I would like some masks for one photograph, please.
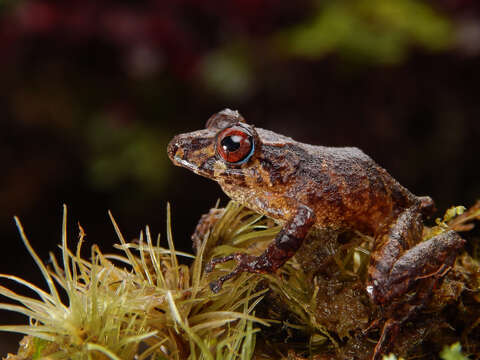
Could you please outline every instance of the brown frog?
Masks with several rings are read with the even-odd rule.
[[[229,197],[257,212],[272,218],[284,227],[262,255],[257,257],[240,253],[213,260],[205,267],[209,272],[219,263],[233,260],[238,263],[232,272],[211,283],[211,290],[218,292],[225,281],[241,272],[270,273],[282,266],[298,250],[307,234],[313,227],[343,230],[357,230],[375,238],[365,291],[374,303],[386,307],[418,284],[415,295],[388,315],[372,358],[378,359],[398,330],[400,325],[422,307],[430,297],[432,289],[451,267],[464,242],[455,231],[449,231],[422,242],[422,218],[433,213],[434,205],[430,197],[417,197],[399,183],[386,171],[360,150],[352,147],[338,148],[309,145],[297,142],[290,138],[246,123],[244,118],[236,111],[226,109],[210,117],[205,129],[175,136],[168,146],[168,155],[174,164],[189,169],[198,174],[217,181]]]

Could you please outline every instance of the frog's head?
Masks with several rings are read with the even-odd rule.
[[[241,177],[244,168],[255,158],[255,154],[260,150],[260,143],[258,135],[253,126],[246,123],[243,117],[236,111],[226,109],[215,114],[208,119],[205,129],[178,135],[171,140],[168,146],[168,156],[175,165],[184,167],[198,174],[220,182],[225,178],[232,182],[237,176]]]

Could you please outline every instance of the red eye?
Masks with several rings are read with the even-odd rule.
[[[216,148],[218,154],[225,162],[232,164],[241,164],[246,162],[252,155],[254,151],[254,141],[253,137],[249,131],[243,127],[235,124],[234,126],[224,129],[217,135]]]

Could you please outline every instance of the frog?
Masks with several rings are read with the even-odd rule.
[[[232,271],[210,283],[211,290],[217,294],[225,282],[243,272],[258,273],[273,273],[295,254],[312,229],[347,230],[356,231],[374,238],[364,291],[373,304],[386,308],[391,304],[395,304],[384,322],[380,337],[373,351],[372,359],[379,359],[386,350],[403,323],[425,306],[433,290],[452,267],[465,242],[454,230],[446,231],[422,242],[423,221],[435,212],[434,200],[427,196],[416,196],[398,182],[383,168],[357,147],[331,147],[301,143],[281,134],[249,124],[238,111],[225,109],[209,117],[204,129],[177,135],[168,144],[167,153],[174,165],[186,168],[197,174],[216,181],[230,198],[256,212],[272,219],[281,226],[281,230],[261,255],[255,256],[243,253],[236,253],[225,257],[213,259],[204,268],[209,273],[220,263],[235,261],[236,265]],[[397,300],[416,288],[415,294],[404,303]],[[366,331],[379,326],[379,321],[374,321]]]

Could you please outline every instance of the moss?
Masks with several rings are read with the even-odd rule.
[[[167,241],[169,245],[168,250],[154,243],[148,227],[141,233],[137,242],[126,243],[116,223],[112,220],[120,241],[117,247],[121,250],[120,254],[103,254],[96,245],[92,245],[90,261],[79,256],[85,234],[81,226],[76,252],[69,250],[66,237],[66,212],[65,208],[62,243],[61,264],[51,255],[52,268],[47,268],[34,252],[17,218],[17,223],[24,243],[39,267],[48,285],[48,292],[15,276],[1,275],[4,279],[13,280],[36,292],[40,299],[35,299],[16,294],[4,287],[0,287],[1,294],[21,304],[0,304],[1,309],[23,313],[30,318],[30,326],[1,326],[0,330],[24,333],[31,336],[25,338],[22,353],[9,358],[39,358],[38,354],[57,359],[134,359],[144,359],[151,356],[158,359],[250,359],[254,348],[256,330],[252,324],[261,323],[268,327],[268,323],[255,317],[253,310],[264,292],[255,290],[260,279],[246,275],[235,280],[235,289],[226,296],[222,293],[212,297],[203,270],[203,247],[196,257],[175,251],[168,217]],[[179,263],[178,256],[194,258],[190,267]],[[62,302],[57,285],[67,294],[67,302]]]
[[[443,360],[468,360],[468,358],[464,356],[461,352],[461,347],[460,343],[455,343],[449,347],[445,346],[440,355]]]
[[[160,246],[159,237],[154,241],[147,226],[135,242],[126,243],[117,224],[112,220],[120,241],[115,254],[105,254],[96,245],[92,246],[88,260],[80,256],[85,233],[81,227],[75,251],[69,250],[66,235],[67,214],[65,208],[60,262],[51,254],[52,267],[47,268],[34,252],[18,220],[18,226],[23,240],[47,282],[47,291],[14,276],[4,274],[0,277],[20,283],[34,291],[39,299],[31,298],[14,293],[6,287],[0,287],[0,293],[21,305],[1,304],[0,308],[21,313],[30,318],[30,325],[2,326],[0,330],[20,332],[26,334],[17,355],[9,355],[9,359],[33,359],[47,356],[56,359],[167,359],[307,359],[367,358],[380,334],[374,332],[364,335],[362,331],[374,319],[382,317],[380,309],[370,303],[363,290],[373,239],[358,233],[326,231],[313,232],[296,255],[274,274],[262,275],[243,274],[225,283],[218,295],[211,292],[207,283],[232,270],[233,262],[219,265],[210,275],[203,272],[205,263],[214,257],[227,255],[237,251],[260,254],[281,228],[271,221],[231,201],[225,209],[212,212],[216,218],[201,230],[196,240],[196,256],[175,251],[168,210],[167,223],[167,248]],[[447,344],[462,342],[464,354],[479,354],[480,332],[480,267],[478,261],[478,239],[471,237],[467,247],[435,293],[430,305],[404,326],[395,340],[393,351],[397,356],[434,357]],[[425,227],[424,239],[447,230],[468,231],[473,228],[473,221],[480,218],[480,202],[468,210],[453,208],[432,227]],[[178,257],[193,258],[190,265],[181,264]],[[454,359],[451,350],[441,352],[445,359]],[[62,302],[59,287],[67,294],[67,302]]]

